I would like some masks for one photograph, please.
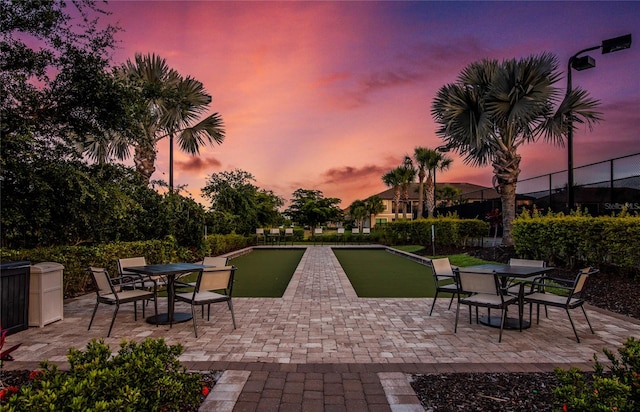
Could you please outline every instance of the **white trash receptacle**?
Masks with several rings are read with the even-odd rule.
[[[29,306],[29,326],[35,326],[42,327],[50,323],[63,319],[63,272],[64,266],[55,262],[43,262],[31,266],[30,275]]]

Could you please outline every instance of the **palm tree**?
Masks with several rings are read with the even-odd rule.
[[[428,173],[426,181],[426,200],[429,217],[433,217],[435,208],[435,177],[436,171],[443,171],[448,169],[453,161],[454,160],[437,151],[431,149],[427,163],[427,167]]]
[[[402,177],[397,168],[391,170],[382,176],[382,180],[386,186],[393,188],[394,192],[393,203],[395,206],[395,220],[399,219],[398,218],[398,208],[401,194],[400,187],[401,189]]]
[[[446,146],[464,155],[464,162],[477,166],[492,165],[494,170],[493,185],[501,196],[503,221],[503,243],[508,246],[514,245],[511,233],[515,212],[516,186],[520,170],[520,155],[516,152],[520,145],[537,142],[541,137],[546,141],[560,146],[564,145],[564,137],[568,129],[568,116],[575,123],[587,123],[591,128],[601,117],[595,110],[600,102],[589,97],[585,90],[573,89],[555,109],[555,107],[562,95],[555,85],[560,79],[557,58],[549,52],[517,60],[513,59],[504,61],[488,60],[473,63],[463,69],[455,83],[445,85],[438,92],[433,102],[431,112],[434,119],[440,126],[436,133],[444,140]]]
[[[416,173],[412,160],[410,156],[405,156],[404,160],[402,165],[397,168],[398,172],[401,177],[401,185],[403,200],[402,209],[403,219],[406,219],[406,207],[408,203],[409,199],[409,187],[411,183],[415,180]]]
[[[361,229],[363,221],[367,214],[367,210],[365,201],[361,200],[356,200],[350,205],[349,212],[351,217],[356,223],[359,229]]]
[[[414,150],[414,159],[418,168],[418,179],[419,183],[418,190],[418,218],[423,217],[423,207],[426,199],[427,208],[429,217],[433,217],[433,213],[435,208],[435,185],[434,178],[436,170],[447,170],[452,162],[452,160],[441,153],[435,150],[423,147],[416,147]],[[425,177],[427,177],[427,189],[425,194]]]
[[[122,139],[113,142],[120,147],[113,150],[119,158],[128,158],[128,146],[134,146],[134,163],[136,168],[148,182],[155,169],[155,164],[157,145],[160,140],[168,137],[170,141],[170,165],[169,188],[173,190],[173,142],[175,137],[181,150],[192,155],[197,155],[201,146],[207,144],[222,143],[225,135],[222,119],[217,112],[197,121],[208,109],[212,99],[206,92],[202,83],[190,77],[183,78],[177,71],[168,67],[166,60],[154,54],[148,55],[135,54],[135,62],[128,60],[123,66],[116,70],[116,74],[127,79],[139,88],[145,104],[144,114],[140,120],[140,136],[132,142]]]
[[[381,198],[377,195],[373,195],[366,199],[365,200],[366,209],[370,219],[370,226],[373,227],[374,223],[373,217],[378,214],[384,211],[385,207]]]

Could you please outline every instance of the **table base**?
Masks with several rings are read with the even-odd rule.
[[[151,324],[165,325],[169,325],[169,316],[168,312],[163,314],[159,314],[156,316],[151,316],[146,319],[147,322]],[[191,313],[177,312],[173,314],[173,323],[179,323],[186,322],[192,319]]]
[[[481,316],[478,322],[484,325],[497,328],[500,328],[501,318],[500,316],[490,316],[492,317],[485,316]],[[519,319],[515,318],[511,318],[507,317],[505,321],[504,329],[519,330],[520,328],[519,323]],[[523,319],[522,324],[522,329],[526,329],[531,326],[529,321]]]

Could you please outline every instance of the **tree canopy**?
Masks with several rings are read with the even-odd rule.
[[[313,230],[318,226],[330,221],[336,222],[343,218],[343,211],[337,206],[342,201],[337,198],[325,198],[322,191],[300,188],[293,192],[289,207],[284,212],[292,221],[303,226],[309,226]]]
[[[492,164],[494,173],[493,185],[501,196],[503,220],[503,244],[512,246],[511,230],[516,211],[515,202],[516,186],[520,171],[520,156],[517,149],[524,144],[535,143],[540,138],[553,144],[562,145],[567,131],[570,117],[574,124],[581,123],[591,125],[600,119],[599,113],[595,111],[599,102],[588,97],[586,92],[578,88],[573,90],[559,103],[562,93],[555,85],[561,77],[556,57],[549,52],[520,59],[510,59],[500,62],[496,60],[484,60],[470,64],[462,70],[456,82],[445,85],[439,90],[432,104],[431,114],[438,125],[437,135],[443,139],[445,146],[460,153],[466,163],[479,166]]]
[[[271,191],[259,188],[252,183],[256,180],[251,173],[238,169],[230,171],[225,171],[211,175],[202,191],[203,196],[211,201],[211,209],[218,218],[218,222],[212,222],[220,233],[227,233],[250,234],[255,233],[255,229],[259,227],[278,225],[282,219],[279,209],[284,203],[283,199],[276,195]]]

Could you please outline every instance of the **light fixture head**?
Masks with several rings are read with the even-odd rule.
[[[580,71],[588,69],[595,67],[596,64],[595,59],[590,56],[585,56],[579,57],[573,59],[571,65],[572,68],[578,71]]]
[[[605,54],[621,50],[630,48],[632,40],[632,35],[630,34],[620,36],[618,37],[609,39],[602,41],[602,54]]]

